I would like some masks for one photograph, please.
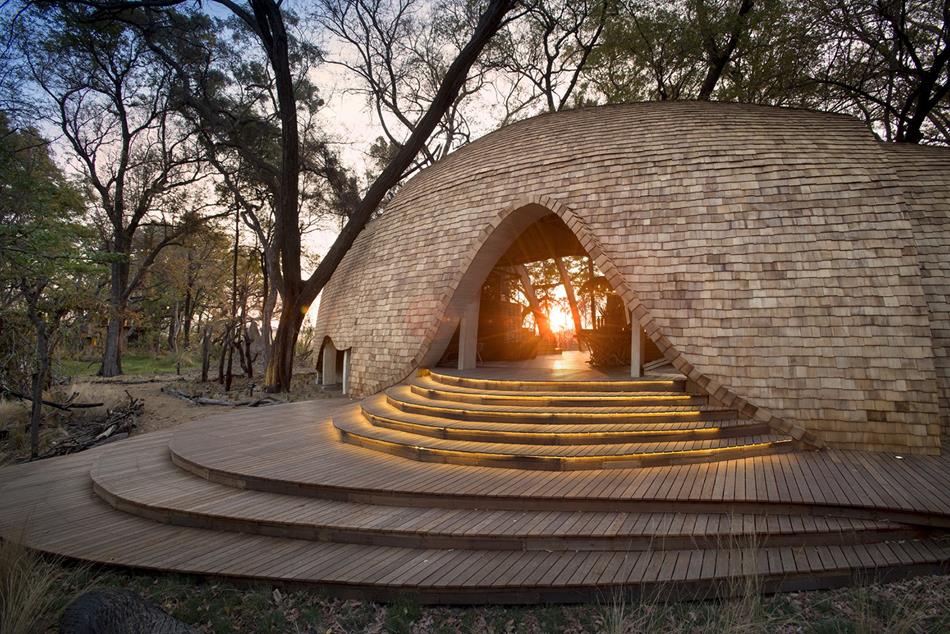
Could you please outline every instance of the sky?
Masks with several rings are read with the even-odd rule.
[[[344,164],[361,177],[365,174],[369,148],[376,138],[383,135],[383,130],[365,95],[355,93],[353,89],[359,80],[348,70],[338,65],[327,63],[312,70],[311,75],[327,105],[321,109],[321,116],[325,124],[325,129],[335,143]],[[500,119],[498,111],[499,105],[491,100],[490,91],[483,92],[471,98],[469,119],[473,139],[492,130]],[[305,247],[313,253],[323,254],[329,249],[340,229],[338,225],[314,231],[303,238]],[[328,60],[344,60],[353,53],[338,42],[328,41],[323,44]],[[314,324],[317,313],[318,300],[308,314],[307,321]],[[398,125],[390,128],[398,131]]]
[[[363,96],[352,93],[353,80],[341,67],[328,64],[323,64],[311,73],[316,84],[320,88],[326,103],[321,113],[327,130],[336,143],[343,163],[358,174],[364,172],[368,150],[373,141],[382,133],[381,128],[371,115],[369,105]],[[339,227],[330,227],[308,234],[305,247],[320,254],[326,253],[338,233]]]

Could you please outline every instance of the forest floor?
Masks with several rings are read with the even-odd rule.
[[[74,393],[76,403],[103,403],[98,407],[62,411],[48,407],[44,408],[44,423],[41,431],[40,456],[68,437],[69,431],[104,418],[109,410],[126,405],[132,399],[142,400],[144,407],[132,435],[165,429],[225,411],[229,406],[217,405],[197,405],[174,394],[181,393],[191,397],[201,397],[238,402],[256,398],[271,397],[278,401],[295,401],[340,396],[339,391],[325,390],[316,382],[317,374],[310,368],[295,371],[293,388],[289,394],[267,395],[262,391],[262,379],[234,375],[230,391],[216,380],[217,370],[212,368],[209,382],[200,382],[200,371],[187,363],[178,369],[174,358],[142,355],[127,355],[123,360],[124,374],[118,377],[104,378],[95,376],[97,365],[93,362],[66,360],[59,365],[60,379],[43,398],[58,403],[66,402]],[[29,440],[28,427],[31,403],[24,400],[0,398],[0,465],[29,460]]]

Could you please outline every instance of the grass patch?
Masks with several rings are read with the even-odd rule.
[[[4,634],[27,634],[53,627],[63,609],[86,585],[78,580],[88,579],[86,568],[65,567],[57,560],[44,558],[13,541],[3,540],[0,544],[0,631]]]
[[[124,374],[131,375],[143,375],[176,373],[178,359],[175,355],[127,353],[122,356],[122,366]],[[99,368],[99,360],[94,361],[75,359],[61,359],[57,365],[57,373],[67,376],[95,376]],[[182,372],[200,367],[200,360],[189,355],[183,355],[181,359],[181,368]]]

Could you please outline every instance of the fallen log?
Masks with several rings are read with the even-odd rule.
[[[162,392],[188,402],[195,404],[195,402],[193,398],[187,394],[181,391],[171,387],[167,386],[163,386],[160,390]]]
[[[192,398],[192,402],[198,405],[209,405],[230,406],[232,407],[240,405],[240,403],[225,399],[217,399],[199,396]]]
[[[275,404],[283,403],[283,401],[269,397],[239,401],[234,401],[227,399],[220,399],[201,396],[192,396],[182,391],[168,386],[163,386],[160,391],[195,405],[207,405],[237,407],[257,407]]]
[[[73,409],[102,407],[105,403],[75,403],[70,400],[64,403],[58,403],[44,399],[40,402],[46,406],[52,407],[61,411],[69,411]],[[19,400],[33,401],[31,396],[21,393],[6,386],[0,384],[0,394],[11,396]],[[74,393],[71,399],[76,398],[79,393]]]

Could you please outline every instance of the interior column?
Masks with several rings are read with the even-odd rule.
[[[642,353],[641,330],[639,322],[631,312],[630,317],[631,341],[631,361],[630,376],[633,378],[638,378],[642,376]]]
[[[477,335],[480,297],[469,304],[463,311],[460,322],[458,350],[458,370],[464,370],[475,369],[477,361]]]

